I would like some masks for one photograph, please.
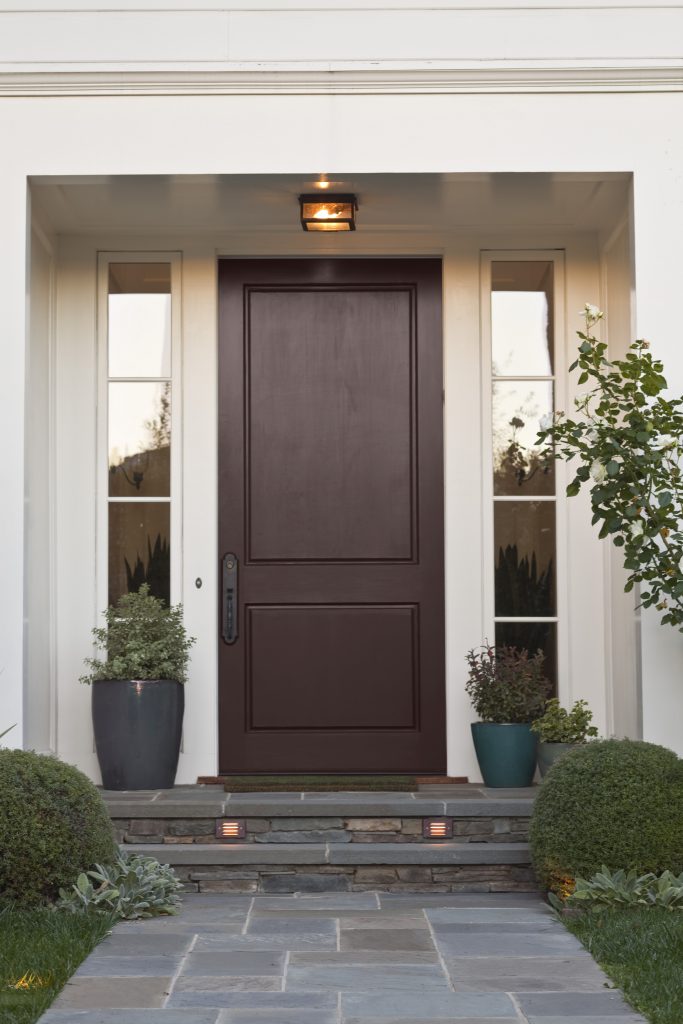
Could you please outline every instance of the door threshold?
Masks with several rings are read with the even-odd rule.
[[[234,775],[200,776],[196,782],[201,785],[223,785],[227,792],[336,792],[345,791],[368,792],[413,792],[419,788],[431,786],[446,786],[469,783],[467,777],[400,775],[339,775],[303,774],[289,775],[281,773],[272,775]]]

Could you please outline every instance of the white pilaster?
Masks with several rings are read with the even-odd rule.
[[[662,359],[671,392],[677,396],[683,393],[683,331],[679,296],[681,287],[680,242],[683,235],[683,174],[675,152],[638,170],[634,178],[634,209],[637,309],[637,335],[650,340],[655,354]],[[643,739],[660,743],[683,755],[683,635],[671,627],[659,625],[660,614],[653,610],[644,610],[642,616],[642,671]]]
[[[0,732],[15,724],[14,729],[1,741],[0,745],[21,746],[23,737],[23,686],[24,554],[24,438],[27,314],[27,265],[28,245],[27,224],[28,202],[26,178],[12,170],[0,171],[0,218],[3,240],[0,250],[0,366],[0,446],[2,469],[0,491]]]

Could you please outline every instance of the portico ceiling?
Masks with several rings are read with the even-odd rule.
[[[359,199],[358,230],[365,233],[456,231],[549,231],[577,232],[609,230],[623,214],[628,198],[630,174],[381,174],[351,175],[328,173],[332,191],[357,193]],[[59,235],[152,233],[161,235],[254,233],[281,234],[299,231],[297,198],[300,192],[313,191],[319,174],[298,175],[204,176],[148,176],[97,178],[35,178],[31,180],[32,202],[39,219],[49,231]]]

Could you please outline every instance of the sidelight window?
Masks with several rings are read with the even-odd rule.
[[[107,548],[104,563],[107,567],[106,602],[113,605],[122,594],[138,590],[143,583],[149,584],[151,593],[170,603],[172,586],[173,494],[177,485],[175,469],[177,465],[177,396],[173,379],[175,318],[172,282],[175,258],[136,256],[129,260],[112,255],[104,261],[102,271],[104,320],[102,352],[106,372],[101,382],[101,430],[106,439],[106,523],[102,523]]]
[[[492,258],[485,263],[490,273],[489,307],[490,339],[488,386],[490,407],[492,530],[493,617],[495,642],[544,652],[547,675],[557,690],[558,658],[557,507],[555,462],[537,442],[537,433],[553,414],[556,400],[556,349],[555,342],[557,258],[544,259],[533,257],[516,259]]]

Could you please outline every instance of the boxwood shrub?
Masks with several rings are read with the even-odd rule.
[[[53,757],[28,751],[1,749],[0,754],[0,898],[29,906],[53,900],[61,887],[69,887],[81,872],[98,863],[112,863],[117,855],[112,826],[103,801],[96,788],[81,771]]]
[[[588,743],[568,753],[554,764],[542,783],[534,808],[530,832],[532,859],[539,882],[548,890],[562,892],[577,875],[589,879],[605,865],[611,870],[634,869],[639,873],[671,871],[678,875],[683,869],[683,761],[667,748],[646,742],[613,739]]]

